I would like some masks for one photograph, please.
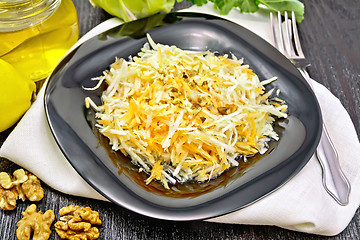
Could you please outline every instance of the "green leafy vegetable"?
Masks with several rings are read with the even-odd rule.
[[[239,7],[240,11],[243,12],[256,12],[258,9],[259,8],[256,2],[257,1],[251,0],[239,0],[236,6],[237,7]]]
[[[209,1],[214,3],[214,7],[218,10],[220,14],[225,15],[229,13],[232,8],[237,7],[239,8],[240,12],[251,13],[256,12],[259,8],[260,3],[265,6],[272,11],[278,11],[282,12],[287,11],[289,12],[294,11],[296,18],[297,22],[301,22],[304,17],[304,4],[298,0],[188,0],[199,6],[205,4]]]
[[[147,1],[141,0],[90,0],[93,6],[101,7],[107,12],[112,15],[118,17],[123,20],[127,22],[139,18],[141,18],[152,15],[161,11],[166,12],[170,12],[174,5],[176,0],[145,0]]]
[[[287,11],[289,12],[294,11],[297,22],[301,22],[303,20],[304,16],[304,4],[301,2],[297,0],[255,0],[264,5],[268,8],[273,11],[278,11],[282,12]]]
[[[152,15],[159,12],[170,12],[174,5],[176,0],[90,0],[91,3],[95,6],[101,7],[110,14],[118,17],[127,22],[136,19]],[[260,5],[266,6],[270,11],[279,11],[283,13],[284,11],[295,12],[296,19],[299,23],[303,20],[304,10],[304,4],[298,0],[187,0],[199,6],[203,5],[209,2],[213,2],[215,9],[217,9],[220,14],[225,15],[229,13],[232,8],[239,8],[240,12],[247,13],[252,13],[258,11]]]

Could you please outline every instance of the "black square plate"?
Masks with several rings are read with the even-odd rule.
[[[61,150],[77,172],[95,189],[113,202],[141,214],[156,218],[174,220],[191,220],[212,218],[240,209],[269,194],[283,185],[301,170],[311,157],[315,150],[319,140],[322,127],[322,121],[319,105],[313,92],[297,70],[282,54],[261,38],[241,26],[226,20],[209,15],[193,13],[171,13],[169,14],[159,14],[122,25],[105,32],[87,41],[72,52],[60,63],[50,77],[46,90],[44,103],[48,121],[53,134]],[[144,184],[147,175],[138,172],[137,168],[131,164],[129,160],[112,151],[107,141],[94,127],[94,111],[85,108],[85,97],[90,96],[96,103],[101,104],[101,91],[84,91],[83,86],[89,87],[95,84],[89,79],[101,75],[117,57],[126,58],[136,55],[147,40],[145,33],[150,33],[154,41],[162,44],[173,45],[183,49],[203,51],[209,49],[222,55],[232,53],[239,58],[244,58],[244,62],[263,80],[277,75],[278,80],[270,84],[269,88],[276,87],[281,90],[280,97],[286,101],[289,107],[289,115],[288,119],[277,122],[275,127],[280,134],[280,141],[272,143],[271,151],[259,159],[252,160],[245,168],[240,167],[229,170],[219,177],[203,184],[187,183],[177,186],[177,190],[164,191],[159,183],[153,182],[149,185]]]

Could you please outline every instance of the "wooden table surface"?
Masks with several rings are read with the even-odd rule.
[[[349,113],[354,123],[358,136],[360,136],[360,19],[360,5],[359,0],[303,0],[305,7],[305,19],[299,26],[301,40],[305,54],[312,65],[309,70],[312,77],[327,87],[332,93],[338,97]],[[360,239],[360,208],[356,213],[349,225],[343,232],[334,237],[325,237],[295,232],[271,226],[259,226],[237,225],[210,223],[201,221],[177,222],[158,220],[145,217],[110,203],[82,198],[63,194],[43,184],[45,191],[45,198],[37,203],[39,210],[52,209],[57,214],[60,207],[72,204],[83,206],[89,206],[99,212],[103,223],[100,229],[100,239],[213,239],[344,239]],[[100,9],[92,7],[87,0],[74,0],[78,13],[81,36],[98,24],[111,16]],[[0,211],[0,239],[16,239],[16,223],[22,218],[21,213],[32,203],[19,201],[16,209],[12,211]],[[11,173],[19,167],[2,157],[0,164],[0,171],[6,171]],[[0,134],[0,146],[5,140],[12,128]],[[60,239],[52,227],[52,233],[49,239]],[[188,3],[180,3],[175,6],[181,8],[190,4]]]

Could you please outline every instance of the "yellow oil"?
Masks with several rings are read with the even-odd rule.
[[[71,0],[62,0],[57,9],[47,18],[43,21],[35,25],[18,31],[0,32],[0,58],[5,61],[11,64],[22,74],[33,81],[37,81],[45,79],[64,55],[78,39],[78,20],[76,10]]]

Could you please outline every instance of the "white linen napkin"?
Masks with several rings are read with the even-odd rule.
[[[360,184],[360,143],[351,119],[339,100],[323,86],[313,81],[315,93],[320,103],[324,121],[339,155],[341,167],[353,186],[347,206],[340,206],[335,201],[322,187],[321,169],[317,159],[313,156],[306,166],[292,179],[277,191],[241,210],[223,216],[208,220],[214,222],[241,224],[268,225],[273,225],[292,230],[329,236],[338,234],[347,226],[360,204],[360,188],[355,187]],[[44,87],[40,92],[37,99],[6,140],[0,150],[0,156],[4,157],[32,172],[48,185],[59,191],[73,195],[97,199],[106,200],[82,179],[67,161],[59,149],[50,131],[45,115],[43,103],[44,95]],[[261,11],[254,14],[241,14],[233,9],[229,15],[221,16],[245,27],[269,41],[270,37],[268,15]],[[79,43],[110,27],[122,24],[118,19],[110,19],[93,29],[81,39]],[[211,4],[200,7],[194,6],[183,11],[203,12],[216,15]]]

